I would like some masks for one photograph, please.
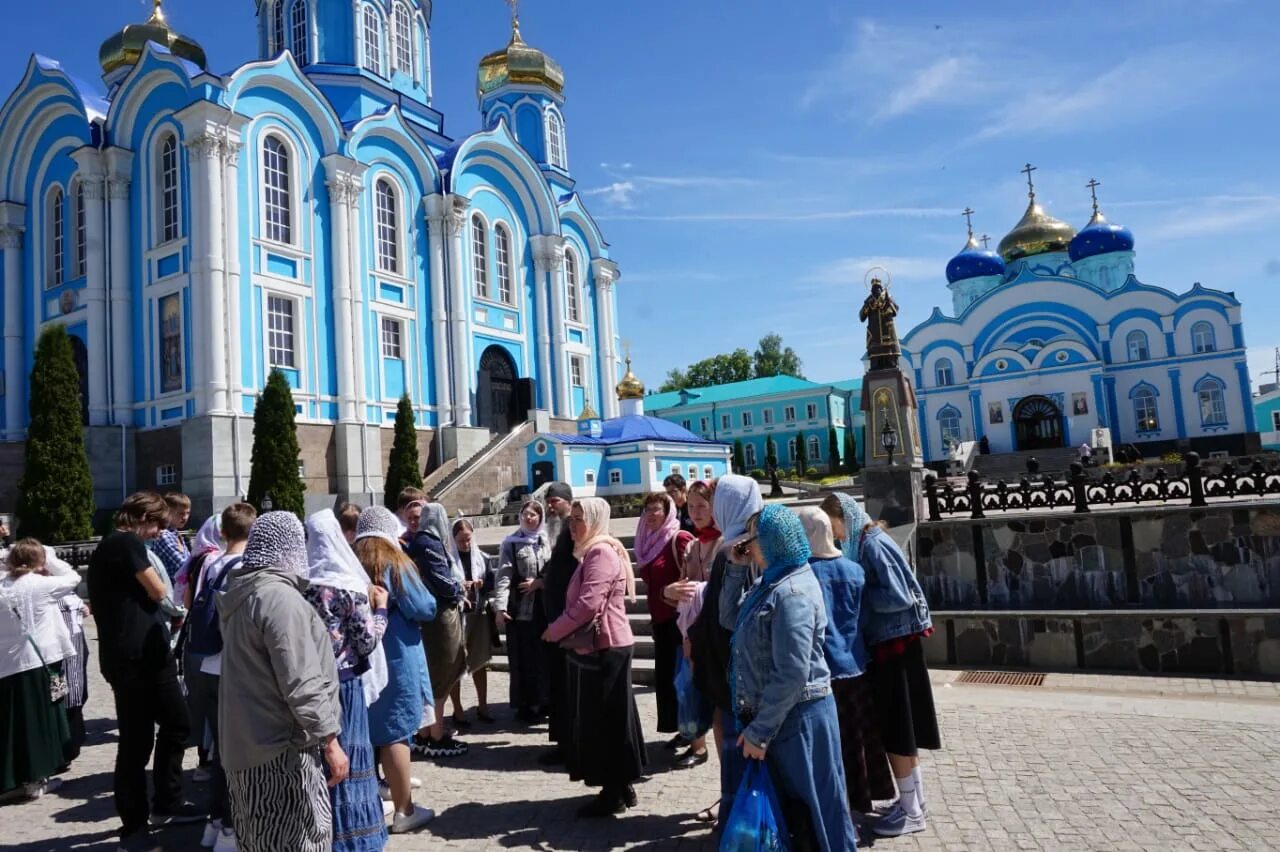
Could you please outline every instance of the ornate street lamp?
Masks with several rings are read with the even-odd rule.
[[[893,464],[893,457],[898,445],[898,437],[895,429],[890,423],[886,422],[880,436],[882,445],[888,455],[889,466]]]

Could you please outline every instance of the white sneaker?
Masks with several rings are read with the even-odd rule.
[[[414,810],[406,814],[396,812],[388,833],[395,834],[407,833],[420,829],[432,820],[436,814],[432,809],[414,806]]]
[[[211,820],[206,823],[200,844],[204,848],[210,848],[214,847],[222,828],[221,820]]]
[[[63,783],[61,777],[51,777],[41,781],[24,784],[23,789],[27,800],[35,800],[41,798],[44,794],[53,792],[59,789]]]
[[[411,775],[410,781],[410,785],[411,789],[419,789],[422,787],[422,783],[420,779]]]
[[[222,828],[218,835],[216,842],[213,847],[213,852],[237,852],[238,848],[237,840],[234,830],[229,828]]]
[[[382,807],[384,818],[391,817],[395,812],[395,807],[394,802],[388,799],[384,799],[382,802]]]

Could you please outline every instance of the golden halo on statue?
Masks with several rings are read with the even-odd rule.
[[[891,274],[884,266],[874,266],[869,269],[864,277],[864,286],[869,292],[872,286],[876,281],[880,282],[886,292],[889,290],[891,281]]]

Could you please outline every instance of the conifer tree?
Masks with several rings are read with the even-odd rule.
[[[797,469],[796,479],[803,479],[806,474],[808,467],[808,460],[806,443],[806,439],[802,430],[797,436],[797,448],[795,457],[796,471]]]
[[[855,431],[851,426],[846,430],[845,441],[845,471],[851,474],[857,473],[858,469],[858,463],[856,453],[856,440]]]
[[[394,440],[390,454],[385,484],[384,505],[394,511],[400,491],[407,487],[421,488],[423,483],[418,452],[414,412],[409,398],[406,393],[399,401],[395,422]]]
[[[733,458],[734,471],[742,476],[747,472],[746,468],[744,446],[740,439],[734,439]]]
[[[829,461],[828,468],[831,475],[839,472],[841,466],[840,451],[840,441],[835,427],[829,427],[829,442],[828,451]]]
[[[18,482],[19,495],[16,510],[19,535],[35,537],[48,544],[88,539],[91,535],[94,506],[93,484],[85,447],[80,381],[73,357],[71,341],[63,325],[56,324],[41,332],[30,377],[29,414],[23,473]]]
[[[766,437],[765,456],[766,470],[770,467],[778,464],[776,445],[772,437]]]
[[[281,370],[273,369],[263,392],[259,397],[254,414],[254,434],[248,502],[264,512],[263,499],[270,496],[271,510],[292,511],[301,518],[305,511],[305,487],[299,475],[298,460],[300,455],[295,418],[295,405],[288,381]]]

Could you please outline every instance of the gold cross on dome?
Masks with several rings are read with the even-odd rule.
[[[980,240],[985,251],[988,247],[988,245],[991,238],[987,234],[983,234]]]
[[[503,0],[507,5],[511,7],[512,13],[512,20],[513,26],[518,26],[519,16],[519,4],[520,0]]]
[[[1086,185],[1091,191],[1093,214],[1099,214],[1099,208],[1096,190],[1102,184],[1095,179],[1091,179]]]
[[[966,220],[968,235],[969,239],[972,240],[974,236],[971,217],[976,212],[971,207],[967,207],[962,213]]]
[[[1032,173],[1038,169],[1028,162],[1023,169],[1019,170],[1026,175],[1029,189],[1029,198],[1034,201],[1035,197],[1034,186],[1032,178]]]

